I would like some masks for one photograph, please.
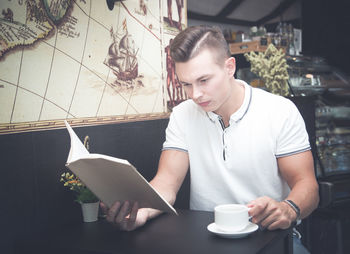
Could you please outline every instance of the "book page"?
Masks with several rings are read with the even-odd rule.
[[[88,150],[87,150],[76,134],[66,120],[64,121],[70,136],[71,141],[71,145],[69,155],[67,161],[67,163],[70,163],[79,159],[85,157],[89,154]]]

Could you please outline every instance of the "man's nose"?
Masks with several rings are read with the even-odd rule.
[[[203,93],[200,87],[199,87],[195,85],[193,85],[192,90],[192,96],[194,100],[199,99],[201,96],[202,98]]]

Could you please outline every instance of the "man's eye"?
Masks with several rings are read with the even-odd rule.
[[[201,82],[199,83],[206,83],[208,79],[203,79],[199,81]]]

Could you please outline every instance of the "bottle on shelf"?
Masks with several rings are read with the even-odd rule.
[[[289,55],[295,55],[295,51],[294,38],[294,30],[292,24],[289,24],[287,28],[288,42],[288,51],[287,51]]]

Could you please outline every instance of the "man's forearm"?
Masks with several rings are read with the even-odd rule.
[[[313,181],[305,180],[303,180],[299,182],[294,185],[290,193],[286,199],[288,200],[292,200],[300,209],[300,218],[302,219],[306,217],[312,213],[317,207],[319,202],[319,195],[318,186],[317,182]]]

